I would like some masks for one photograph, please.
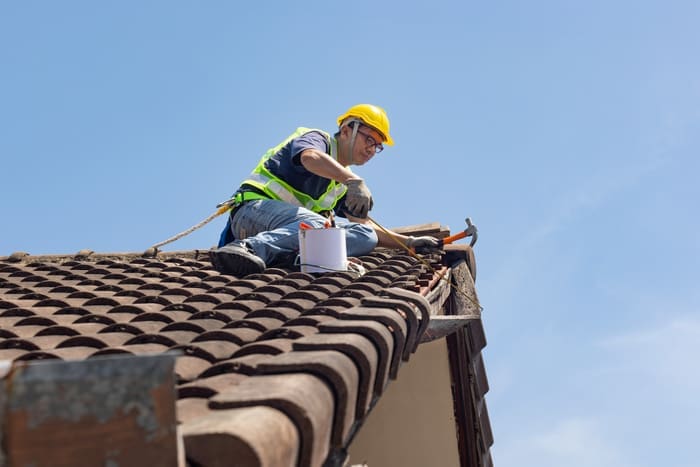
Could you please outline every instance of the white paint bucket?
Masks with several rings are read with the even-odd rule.
[[[300,254],[299,263],[301,268],[301,272],[312,273],[320,273],[336,271],[346,271],[348,266],[346,244],[345,229],[339,228],[316,228],[312,229],[300,229],[299,234],[299,246]]]

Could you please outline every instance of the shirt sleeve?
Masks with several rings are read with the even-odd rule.
[[[329,143],[325,136],[319,132],[315,131],[311,131],[296,138],[291,141],[290,150],[290,155],[294,166],[301,166],[300,153],[307,149],[316,149],[327,154],[329,151]]]

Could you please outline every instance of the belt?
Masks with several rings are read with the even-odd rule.
[[[233,202],[234,208],[243,203],[249,201],[261,199],[272,199],[268,196],[250,191],[240,191],[236,192],[233,198]]]
[[[230,208],[229,216],[232,218],[237,209],[246,202],[255,200],[264,199],[270,199],[268,196],[254,192],[250,191],[240,191],[235,193],[233,197],[227,202],[229,204]]]

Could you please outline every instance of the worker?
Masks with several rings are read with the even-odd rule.
[[[391,146],[393,141],[389,131],[389,120],[385,111],[376,105],[358,104],[337,118],[338,130],[334,135],[315,129],[299,128],[282,142],[265,153],[249,177],[244,180],[231,199],[232,209],[217,248],[210,252],[211,263],[218,272],[240,276],[261,272],[268,266],[291,266],[299,253],[298,233],[302,222],[315,229],[327,226],[330,218],[341,217],[336,226],[345,229],[347,253],[349,257],[369,254],[377,245],[397,248],[397,241],[410,248],[430,249],[439,247],[438,239],[430,236],[408,236],[379,229],[367,217],[373,206],[372,195],[365,181],[350,170],[351,165],[363,165],[384,149],[384,144]]]

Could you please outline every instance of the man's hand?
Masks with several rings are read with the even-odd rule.
[[[434,237],[430,236],[421,236],[417,237],[413,236],[409,236],[406,241],[406,246],[410,248],[419,249],[435,249],[439,248],[440,243],[438,239]]]
[[[367,214],[372,207],[373,203],[371,194],[363,179],[359,178],[354,179],[350,179],[344,182],[348,189],[346,196],[345,204],[350,215],[363,219],[367,218]]]

